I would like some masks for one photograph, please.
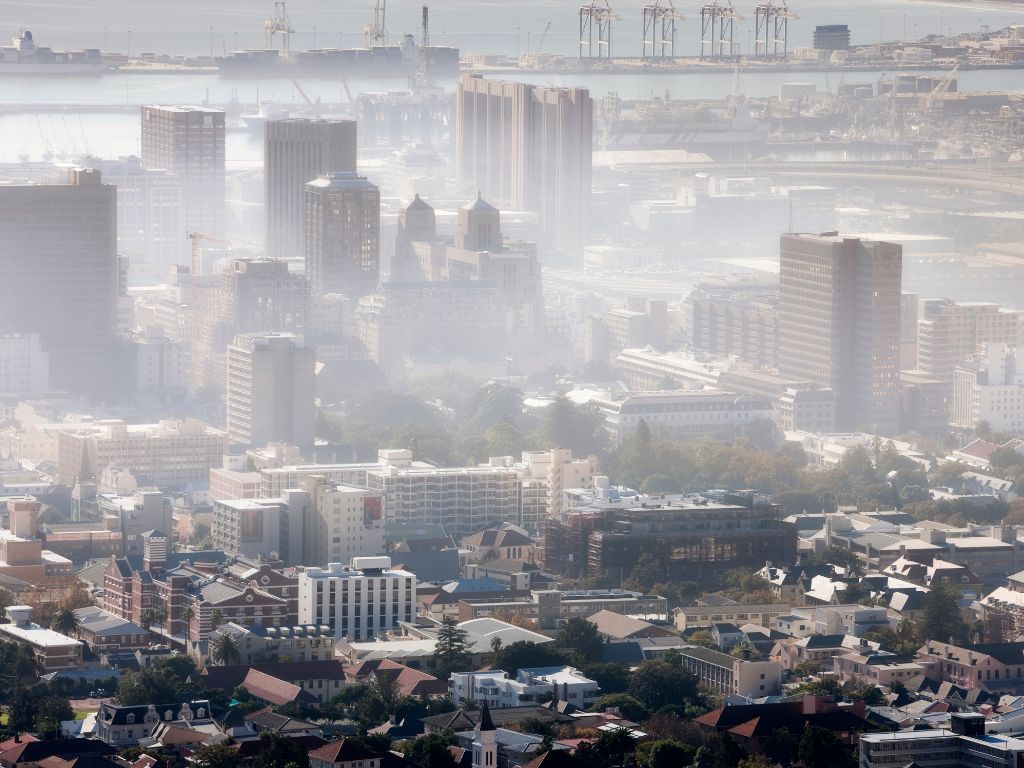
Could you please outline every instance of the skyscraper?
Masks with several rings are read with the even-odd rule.
[[[141,111],[142,131],[141,159],[143,167],[151,169],[163,169],[174,173],[180,181],[183,226],[190,231],[198,231],[217,238],[223,237],[225,220],[225,114],[221,110],[195,106],[144,106]],[[182,251],[188,247],[182,235]]]
[[[262,446],[270,442],[285,442],[300,446],[312,445],[314,435],[314,350],[303,343],[302,337],[286,333],[266,333],[262,334],[239,334],[228,348],[226,397],[228,434],[231,441],[250,446]]]
[[[593,105],[588,90],[580,88],[549,88],[514,82],[485,80],[478,75],[467,75],[460,81],[457,94],[456,143],[457,178],[461,182],[475,184],[485,197],[502,209],[536,211],[540,213],[541,243],[545,248],[580,254],[589,226],[592,162]]]
[[[888,435],[895,434],[899,426],[899,361],[902,247],[897,244],[848,238],[832,234],[792,234],[781,237],[779,360],[781,376],[811,381],[835,390],[837,403],[836,420],[839,430],[859,430]]]
[[[0,185],[0,328],[3,334],[37,335],[43,352],[49,356],[50,386],[82,394],[107,395],[117,329],[117,303],[118,281],[116,189],[101,183],[101,173],[77,168],[70,170],[68,185]]]
[[[354,297],[368,293],[378,285],[380,270],[380,194],[378,188],[356,172],[329,172],[306,184],[305,202],[306,210],[305,255],[306,273],[314,298],[330,293],[339,293]]]
[[[356,171],[357,145],[356,121],[339,119],[325,120],[296,118],[292,119],[269,121],[265,127],[264,150],[264,174],[266,233],[266,248],[268,255],[274,258],[299,258],[303,255],[305,239],[305,185],[323,174],[335,171]]]

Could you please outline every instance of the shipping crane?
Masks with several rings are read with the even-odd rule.
[[[611,58],[611,42],[612,22],[620,18],[610,7],[608,0],[591,0],[588,4],[581,6],[579,10],[579,60]]]
[[[201,242],[207,242],[224,245],[230,245],[230,243],[198,231],[190,231],[186,233],[191,242],[191,274],[194,279],[202,274],[201,246]]]
[[[321,101],[318,96],[315,101],[309,97],[296,78],[292,78],[291,81],[301,97],[311,109],[313,112],[315,117],[319,117],[321,110]]]
[[[552,21],[549,21],[544,29],[537,47],[534,53],[539,54],[542,49],[552,25]]]
[[[373,22],[364,28],[364,43],[366,48],[371,48],[375,46],[386,46],[388,34],[386,28],[386,0],[376,0]]]
[[[274,2],[275,8],[275,17],[264,22],[267,50],[275,48],[274,39],[275,34],[280,34],[282,39],[282,53],[286,58],[290,56],[290,36],[296,32],[290,22],[284,1]]]
[[[684,16],[674,8],[673,0],[655,0],[643,8],[643,40],[642,57],[654,59],[675,58],[675,43],[677,23],[684,20]]]

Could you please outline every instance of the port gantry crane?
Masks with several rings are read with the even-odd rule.
[[[611,40],[612,22],[620,18],[610,7],[608,0],[592,0],[579,8],[579,59],[611,59]]]
[[[797,15],[787,6],[786,0],[765,0],[755,8],[755,55],[759,55],[765,58],[788,58],[788,24],[791,19],[798,19]]]
[[[643,47],[642,54],[644,58],[656,59],[675,58],[675,43],[677,22],[684,20],[684,16],[675,9],[672,0],[656,0],[643,8]]]
[[[371,48],[377,46],[386,46],[388,35],[386,27],[386,0],[376,0],[374,12],[374,20],[364,28],[364,43],[366,48]]]
[[[734,48],[734,31],[733,22],[745,18],[735,11],[732,0],[713,0],[701,7],[701,21],[702,33],[700,45],[700,57],[705,58],[707,48],[711,57],[733,56],[737,54]]]
[[[287,58],[290,54],[290,36],[295,33],[288,16],[285,1],[274,2],[275,12],[274,17],[265,21],[264,26],[266,38],[266,49],[274,49],[274,36],[280,33],[282,41],[282,54]]]

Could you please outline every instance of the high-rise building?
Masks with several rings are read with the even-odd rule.
[[[203,386],[220,389],[224,384],[224,357],[226,348],[237,334],[284,332],[303,335],[307,332],[310,313],[310,300],[307,282],[303,276],[290,272],[286,262],[268,259],[233,259],[220,276],[220,285],[211,311],[203,313],[192,346],[192,364],[193,384],[197,389]]]
[[[286,333],[239,334],[228,348],[227,363],[226,410],[228,436],[232,441],[249,446],[262,446],[270,442],[284,442],[302,446],[312,445],[314,435],[314,350],[304,344],[302,337]]]
[[[917,324],[918,344],[918,369],[935,378],[951,381],[958,366],[966,362],[988,343],[996,343],[1017,346],[1024,323],[1024,312],[1003,309],[997,304],[985,302],[956,302],[948,300],[924,301],[922,320]]]
[[[987,343],[983,354],[956,369],[954,379],[951,424],[955,427],[968,430],[974,429],[982,422],[986,422],[993,431],[1019,433],[1024,429],[1024,367],[1018,363],[1017,349],[1004,344]]]
[[[378,285],[380,270],[380,193],[377,187],[355,172],[328,172],[306,184],[305,201],[306,225],[304,251],[307,277],[314,298],[331,292],[357,297],[371,291]]]
[[[307,498],[303,529],[303,563],[325,565],[332,562],[348,562],[359,555],[379,555],[385,552],[383,500],[379,493],[359,487],[328,481],[324,476],[314,475],[303,480],[303,491],[289,491],[290,498],[303,493]]]
[[[49,383],[53,388],[94,395],[108,395],[117,330],[118,264],[117,251],[117,203],[115,187],[101,183],[101,173],[76,167],[69,172],[69,184],[0,186],[0,327],[4,334],[36,335],[49,360]]]
[[[355,121],[344,119],[315,119],[295,118],[269,121],[265,126],[264,141],[264,172],[266,239],[266,253],[274,258],[295,259],[303,257],[305,243],[305,185],[325,174],[337,171],[355,172],[357,168],[357,129]]]
[[[779,359],[781,375],[810,381],[836,391],[836,429],[868,431],[874,434],[895,434],[899,427],[899,367],[902,249],[898,244],[848,238],[833,234],[788,234],[781,239]]]
[[[501,208],[539,212],[541,221],[541,243],[544,247],[572,253],[581,253],[589,225],[592,165],[593,104],[587,89],[541,87],[523,83],[487,80],[477,75],[467,75],[459,83],[456,107],[456,147],[457,177],[460,182],[475,184],[488,199]]]
[[[169,170],[178,177],[180,184],[182,224],[187,231],[198,231],[216,238],[223,238],[225,222],[225,114],[222,110],[196,106],[144,106],[141,111],[142,131],[141,160],[144,168]],[[183,252],[187,247],[187,241],[182,237]]]

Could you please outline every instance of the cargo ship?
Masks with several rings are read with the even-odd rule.
[[[99,49],[86,49],[78,51],[56,51],[50,48],[36,45],[31,30],[21,30],[12,38],[11,46],[0,47],[0,75],[101,75],[109,67],[103,62]]]
[[[230,52],[225,56],[215,59],[221,76],[234,78],[257,77],[344,77],[374,78],[407,77],[416,74],[419,66],[419,48],[412,35],[406,35],[402,45],[386,45],[361,48],[325,48],[284,53],[276,49],[250,49]],[[452,47],[431,45],[428,49],[431,75],[439,79],[456,79],[459,71],[459,49]]]

